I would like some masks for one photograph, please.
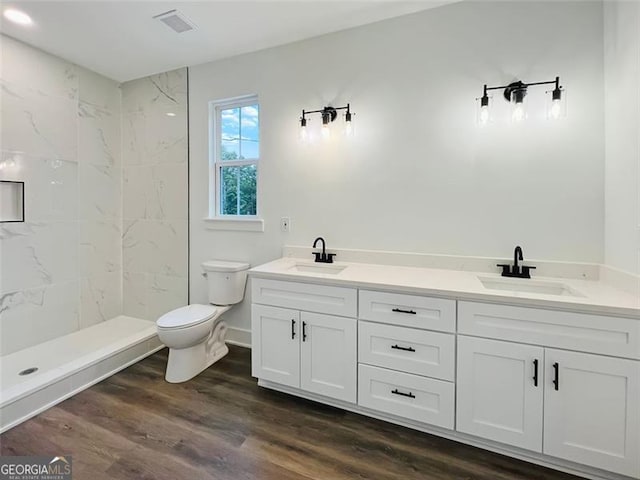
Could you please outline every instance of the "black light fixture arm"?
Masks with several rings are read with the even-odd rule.
[[[511,101],[511,94],[514,92],[522,92],[525,94],[528,87],[542,85],[549,85],[554,84],[555,88],[553,91],[553,99],[559,99],[562,88],[560,84],[560,78],[558,75],[555,80],[538,82],[525,83],[521,81],[515,81],[508,85],[500,86],[494,86],[490,87],[485,84],[483,88],[483,95],[481,99],[483,106],[488,104],[488,91],[499,90],[504,90],[504,96],[507,101]]]
[[[302,116],[300,117],[301,125],[306,127],[306,116],[310,114],[314,114],[319,113],[322,115],[323,123],[329,123],[334,121],[337,117],[337,112],[340,110],[346,110],[346,120],[351,122],[351,116],[350,105],[349,102],[346,106],[338,107],[326,106],[321,109],[313,110],[302,110]]]

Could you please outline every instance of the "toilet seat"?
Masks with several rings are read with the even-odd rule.
[[[157,327],[161,329],[178,329],[195,326],[205,322],[212,318],[216,313],[217,309],[214,305],[192,304],[171,311],[161,316],[157,321]]]

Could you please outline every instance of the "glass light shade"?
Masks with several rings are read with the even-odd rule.
[[[328,123],[323,123],[321,130],[322,138],[326,140],[328,140],[331,136],[330,124]]]
[[[566,117],[567,113],[567,96],[566,92],[563,88],[559,93],[555,93],[552,91],[547,92],[546,105],[547,118],[551,120],[559,120]]]
[[[477,123],[481,126],[487,125],[492,120],[491,109],[491,104],[490,97],[482,97],[477,100],[477,108],[476,115]]]
[[[302,142],[307,142],[309,139],[309,134],[308,129],[306,125],[302,126],[300,126],[299,131],[299,140]]]
[[[345,121],[345,136],[349,137],[353,137],[354,135],[354,130],[353,121],[351,120],[347,121]]]

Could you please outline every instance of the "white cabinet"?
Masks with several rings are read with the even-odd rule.
[[[290,309],[254,304],[252,308],[252,373],[254,377],[352,403],[356,403],[357,375],[357,344],[357,324],[355,319],[310,313]]]
[[[301,312],[302,330],[301,335],[301,354],[300,363],[301,369],[300,384],[301,388],[307,391],[353,403],[356,403],[357,371],[356,346],[357,338],[357,329],[356,320],[346,318],[305,312]]]
[[[300,346],[298,333],[300,329],[300,313],[294,310],[253,304],[252,309],[252,376],[296,388],[300,386]]]
[[[359,364],[359,383],[358,404],[364,407],[388,413],[415,421],[450,429],[454,427],[454,392],[455,388],[453,383],[367,365]]]
[[[359,318],[366,320],[420,329],[425,329],[449,332],[454,332],[456,323],[456,300],[420,296],[364,290],[359,290]]]
[[[547,381],[545,385],[544,416],[544,453],[550,455],[633,477],[640,478],[640,362],[546,348],[545,366]]]
[[[362,363],[444,380],[454,381],[455,375],[455,336],[451,334],[414,329],[364,321],[360,321],[358,332],[358,348],[359,362]]]
[[[457,412],[457,430],[466,433],[531,450],[541,452],[542,446],[543,380],[543,368],[544,348],[485,339],[459,336],[458,341]]]
[[[457,427],[458,431],[640,479],[640,362],[636,361],[486,339],[458,336],[457,415]]]

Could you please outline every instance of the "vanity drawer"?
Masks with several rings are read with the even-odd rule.
[[[252,299],[253,303],[301,310],[355,318],[357,314],[357,290],[348,288],[292,282],[254,278],[252,282]]]
[[[414,328],[451,332],[455,332],[456,306],[455,300],[443,299],[402,294],[388,293],[364,290],[359,291],[359,318],[372,321],[404,326]]]
[[[359,362],[429,377],[452,381],[454,380],[455,350],[455,336],[451,334],[426,331],[403,327],[359,321],[358,330]]]
[[[459,333],[545,346],[638,359],[640,355],[640,319],[634,319],[549,310],[521,307],[460,301],[458,305],[458,329]]]
[[[358,402],[360,406],[406,418],[414,421],[438,426],[449,429],[453,429],[454,423],[454,383],[447,382],[360,364],[359,369],[358,392]]]

